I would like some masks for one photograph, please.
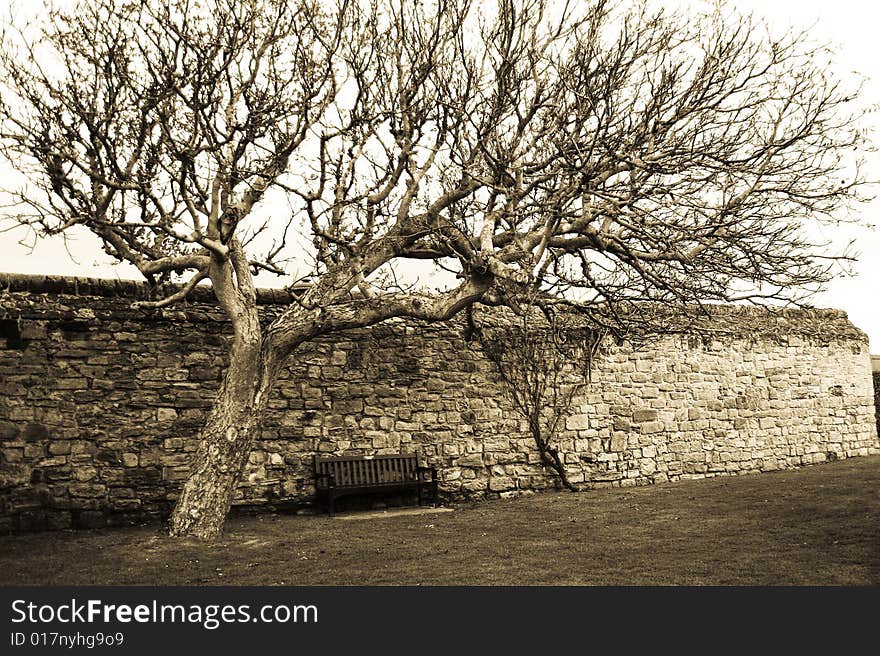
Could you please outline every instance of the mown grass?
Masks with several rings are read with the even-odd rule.
[[[222,541],[209,545],[166,538],[156,526],[0,537],[0,583],[7,585],[117,584],[170,585],[563,585],[880,585],[880,457],[872,456],[781,472],[680,482],[640,488],[604,489],[577,494],[553,492],[457,506],[454,512],[382,517],[353,521],[316,516],[268,515],[231,518]]]

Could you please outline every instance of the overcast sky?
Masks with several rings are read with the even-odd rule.
[[[841,76],[856,71],[868,77],[863,96],[869,103],[880,103],[880,38],[876,32],[880,23],[880,4],[873,0],[730,0],[729,4],[765,17],[776,27],[813,25],[812,31],[817,41],[834,43]],[[34,245],[18,243],[26,235],[22,232],[0,232],[0,271],[11,272],[55,274],[139,279],[139,274],[133,267],[125,265],[113,266],[97,245],[97,240],[84,233],[71,234],[66,245],[62,239],[45,240]],[[826,291],[814,299],[816,307],[835,307],[847,311],[852,322],[870,335],[872,352],[880,353],[880,265],[880,231],[864,226],[828,233],[827,238],[840,244],[853,238],[862,257],[853,267],[855,276],[838,278]],[[858,207],[859,218],[867,225],[876,223],[880,214],[880,199]],[[880,180],[880,157],[873,156],[868,176]],[[668,4],[705,4],[708,0],[659,0]],[[271,284],[261,276],[257,280],[258,284]],[[875,134],[875,141],[880,141],[880,134]]]

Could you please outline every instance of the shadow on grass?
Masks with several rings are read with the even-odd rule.
[[[782,472],[672,483],[648,487],[604,489],[577,494],[551,492],[458,506],[450,513],[393,515],[355,522],[323,517],[268,515],[232,518],[223,539],[210,545],[164,537],[156,527],[35,534],[0,538],[0,583],[7,585],[122,584],[169,585],[664,585],[880,585],[880,457],[871,456]]]

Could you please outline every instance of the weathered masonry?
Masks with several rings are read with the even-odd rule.
[[[189,457],[223,369],[228,326],[206,292],[186,305],[161,311],[132,310],[131,301],[146,294],[139,283],[2,275],[0,279],[0,531],[92,526],[165,516],[187,474]],[[774,312],[738,307],[718,307],[711,322],[688,334],[670,335],[639,350],[611,344],[593,367],[592,382],[575,402],[559,443],[572,481],[594,485],[638,485],[676,479],[772,470],[879,452],[867,340],[839,310]],[[316,341],[308,346],[280,380],[264,430],[251,455],[239,492],[239,504],[308,503],[313,495],[311,465],[314,454],[376,454],[403,450],[414,451],[438,469],[442,494],[449,496],[508,494],[555,485],[544,470],[524,426],[511,407],[494,366],[473,343],[465,342],[462,324],[430,325],[397,321]],[[291,300],[284,291],[261,293],[267,317]]]

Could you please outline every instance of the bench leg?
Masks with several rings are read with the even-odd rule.
[[[334,504],[335,498],[333,494],[328,495],[328,499],[327,512],[330,517],[334,516]]]

